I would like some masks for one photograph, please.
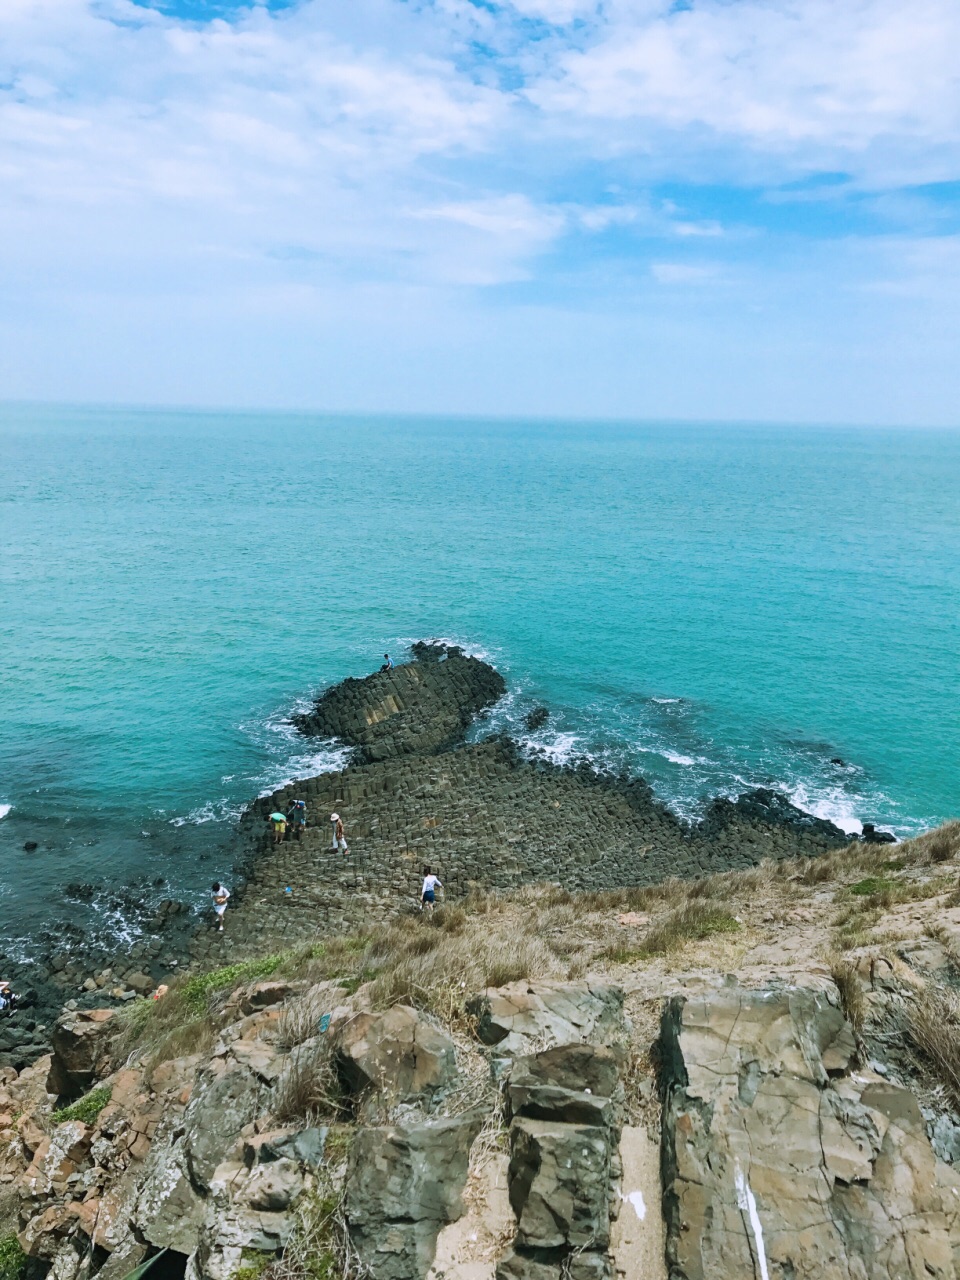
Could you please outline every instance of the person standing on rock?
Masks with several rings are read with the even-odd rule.
[[[420,900],[421,912],[425,906],[431,911],[434,909],[437,889],[443,889],[442,883],[436,875],[432,874],[430,866],[423,866],[423,873],[424,877]]]
[[[218,931],[222,932],[224,929],[224,917],[230,895],[229,890],[219,882],[212,883],[212,891],[214,903],[214,907],[218,922]]]
[[[345,836],[344,825],[338,813],[331,813],[332,833],[332,848],[334,851],[341,850],[345,855],[349,853],[347,842]]]

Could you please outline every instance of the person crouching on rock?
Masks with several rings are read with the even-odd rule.
[[[332,848],[334,851],[341,850],[345,855],[349,852],[345,834],[343,822],[337,813],[331,813],[332,833]]]
[[[212,886],[212,891],[215,911],[218,923],[218,931],[222,932],[224,928],[224,918],[230,893],[223,885],[218,882],[214,882]]]
[[[287,818],[291,828],[291,834],[296,841],[300,841],[306,825],[306,806],[304,800],[293,800],[287,815]]]
[[[430,866],[423,866],[423,873],[424,877],[420,900],[420,906],[421,912],[425,906],[431,911],[435,908],[436,888],[443,888],[442,883],[436,875],[432,874]]]
[[[11,989],[9,980],[0,980],[0,1015],[7,1016],[13,1013],[17,1005],[19,998]]]
[[[393,669],[394,664],[388,652],[383,655],[385,660],[381,666],[380,671],[385,672]]]

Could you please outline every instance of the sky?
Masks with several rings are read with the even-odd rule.
[[[960,7],[955,0],[433,0],[270,0],[0,0],[0,399],[378,411],[957,425],[960,420]]]

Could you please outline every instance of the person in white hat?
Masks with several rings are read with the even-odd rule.
[[[335,851],[339,849],[345,854],[349,852],[345,835],[343,823],[338,813],[331,813],[332,833],[332,849]]]

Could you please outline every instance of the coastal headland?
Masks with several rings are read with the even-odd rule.
[[[411,663],[327,690],[301,727],[352,744],[359,760],[341,772],[308,779],[254,802],[237,832],[248,877],[236,879],[226,934],[203,923],[190,944],[191,960],[158,997],[87,984],[54,1019],[49,1051],[22,1069],[0,1063],[0,1259],[15,1280],[128,1280],[132,1268],[154,1259],[158,1280],[738,1280],[750,1274],[776,1280],[950,1280],[960,1256],[960,888],[960,821],[888,849],[877,838],[853,841],[766,791],[711,804],[698,825],[680,823],[640,781],[528,758],[504,738],[467,739],[503,687],[494,669],[452,648],[418,645]],[[306,834],[274,847],[268,817],[301,797],[309,808]],[[437,867],[448,892],[436,911],[411,917],[423,863]],[[130,976],[125,965],[147,962],[154,939],[115,966],[119,979],[150,988],[153,972]],[[349,854],[330,849],[332,811],[347,823]]]
[[[303,736],[346,744],[354,759],[344,770],[301,779],[250,803],[235,834],[233,894],[223,935],[173,896],[148,906],[135,892],[124,893],[124,914],[140,931],[134,943],[87,945],[76,923],[66,919],[38,964],[10,968],[15,981],[36,991],[35,1007],[0,1028],[0,1063],[19,1068],[46,1050],[49,1024],[67,994],[83,1007],[132,999],[190,965],[206,965],[351,929],[373,919],[388,921],[415,911],[423,866],[429,864],[442,880],[448,903],[477,889],[503,891],[545,881],[573,891],[651,885],[672,877],[688,879],[755,866],[765,859],[814,857],[850,842],[842,829],[801,811],[775,791],[761,790],[709,803],[699,824],[685,823],[660,802],[642,778],[600,772],[586,761],[563,766],[524,752],[510,737],[483,734],[483,719],[508,688],[492,665],[449,645],[421,642],[412,645],[408,662],[327,688],[295,723]],[[268,814],[303,798],[308,822],[302,839],[274,845]],[[350,854],[332,851],[330,815],[337,811],[345,822]],[[93,886],[68,886],[68,893],[93,892]],[[550,711],[540,707],[533,713],[541,724]]]
[[[226,937],[200,933],[190,946],[196,960],[260,945],[287,945],[322,931],[347,930],[372,917],[392,918],[415,910],[423,865],[430,865],[442,880],[450,902],[476,889],[509,891],[527,883],[552,882],[572,891],[650,885],[671,877],[691,878],[755,866],[763,860],[817,856],[851,841],[838,826],[803,812],[778,793],[764,789],[710,802],[700,823],[686,824],[660,802],[642,778],[602,773],[589,764],[560,765],[523,753],[513,740],[496,734],[468,742],[466,734],[507,690],[503,678],[491,665],[452,646],[422,642],[413,645],[409,662],[328,688],[296,723],[302,733],[352,746],[356,761],[343,770],[299,780],[255,801],[240,820],[238,835],[243,879]],[[302,838],[274,846],[267,816],[296,799],[307,804],[307,828]],[[330,814],[339,812],[346,825],[350,854],[331,849]]]

